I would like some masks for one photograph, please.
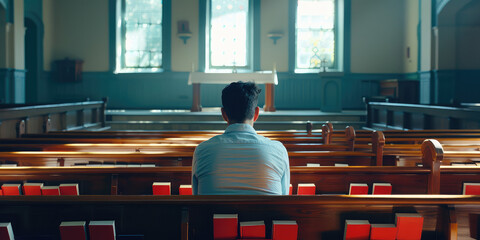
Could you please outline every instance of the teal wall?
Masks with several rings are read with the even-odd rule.
[[[198,1],[188,0],[172,0],[173,15],[168,17],[171,21],[171,35],[165,40],[171,44],[171,65],[163,73],[128,73],[114,74],[115,58],[115,0],[94,0],[82,1],[82,7],[93,5],[99,6],[95,11],[78,15],[75,3],[70,4],[73,0],[43,0],[43,5],[36,0],[25,0],[25,12],[39,13],[45,24],[45,42],[42,54],[44,71],[38,85],[38,102],[55,102],[78,101],[88,98],[94,100],[109,96],[109,108],[178,108],[189,109],[192,101],[192,88],[187,83],[189,67],[193,61],[198,71],[204,57],[201,48],[204,43],[201,29],[204,24],[202,10],[205,0]],[[423,102],[447,103],[454,97],[471,101],[480,101],[480,95],[458,86],[470,82],[470,78],[478,78],[478,71],[470,70],[450,72],[446,70],[432,71],[426,67],[420,67],[422,46],[410,46],[412,50],[412,59],[406,59],[404,55],[406,46],[411,44],[411,34],[419,35],[418,42],[422,41],[421,35],[430,34],[428,26],[419,30],[415,24],[407,22],[413,11],[418,14],[419,22],[427,15],[422,8],[422,3],[399,5],[398,0],[344,0],[344,21],[343,70],[339,76],[329,77],[340,79],[341,85],[341,105],[343,109],[364,109],[362,97],[376,95],[379,86],[371,81],[386,79],[411,79],[420,81]],[[323,78],[318,74],[297,74],[292,71],[292,49],[293,43],[291,31],[293,19],[275,13],[283,9],[287,15],[292,13],[289,7],[291,0],[262,0],[260,5],[257,0],[255,17],[261,19],[255,27],[256,39],[262,44],[256,44],[255,68],[261,70],[271,70],[272,62],[277,59],[279,83],[275,88],[276,109],[320,109],[328,100],[334,100],[335,96],[322,100]],[[67,57],[85,59],[83,81],[78,83],[54,82],[50,69],[51,61]],[[369,23],[374,20],[368,16],[368,12],[358,12],[365,4],[369,4],[387,13],[393,11],[405,11],[394,15],[402,22],[394,26],[382,27],[381,33]],[[223,86],[217,85],[201,85],[201,100],[204,107],[220,106],[220,93]],[[373,58],[377,49],[372,39],[377,39],[381,35],[397,34],[397,27],[403,27],[403,37],[410,40],[399,40],[394,43],[383,42],[383,54],[389,58]],[[189,20],[194,37],[185,45],[176,37],[176,20]],[[284,31],[285,35],[275,46],[264,34],[277,29]],[[89,24],[84,23],[77,17],[81,15],[89,17]],[[430,12],[437,7],[437,0],[432,0]],[[414,64],[416,70],[405,66]],[[431,25],[437,21],[432,16]],[[262,96],[259,104],[264,105]],[[368,69],[363,67],[368,61]],[[375,19],[377,25],[381,20]],[[360,19],[364,24],[358,25]],[[363,49],[357,48],[360,43]],[[352,59],[352,51],[356,52]],[[389,15],[376,13],[380,16]],[[91,24],[92,21],[100,24]]]
[[[6,18],[7,22],[13,22],[13,0],[0,0],[0,4],[5,8],[6,12]]]
[[[54,81],[50,72],[46,72],[44,77],[48,79],[45,91],[48,91],[48,96],[44,102],[64,102],[85,100],[87,98],[97,100],[108,95],[110,108],[145,108],[190,109],[192,101],[192,87],[187,84],[188,72],[168,72],[160,74],[115,74],[108,72],[83,72],[83,80],[79,83],[64,83]],[[275,101],[277,109],[321,109],[322,103],[322,94],[320,94],[322,81],[318,74],[294,74],[283,72],[278,73],[279,83],[275,88]],[[395,79],[418,79],[417,74],[349,74],[344,76],[342,80],[341,96],[343,109],[364,109],[362,97],[376,95],[378,84],[370,84],[370,80]],[[224,85],[201,85],[201,102],[204,107],[217,107],[221,105],[220,95]],[[264,90],[258,101],[261,107],[264,103]]]

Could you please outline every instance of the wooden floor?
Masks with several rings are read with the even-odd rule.
[[[159,109],[144,110],[128,109],[111,109],[106,111],[107,119],[107,124],[110,125],[112,130],[221,130],[225,129],[226,125],[221,116],[220,108],[204,108],[202,112],[190,112],[189,110]],[[307,122],[309,121],[313,123],[315,129],[321,129],[321,125],[328,121],[333,123],[335,129],[342,129],[349,125],[359,129],[364,126],[366,118],[366,111],[358,110],[350,110],[337,113],[327,112],[323,112],[319,110],[279,110],[275,112],[265,112],[261,110],[259,119],[255,124],[255,129],[260,130],[304,130]]]

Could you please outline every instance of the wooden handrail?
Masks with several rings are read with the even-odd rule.
[[[367,127],[374,129],[419,129],[435,129],[442,128],[453,129],[464,128],[467,126],[474,126],[470,128],[475,128],[475,121],[477,124],[480,119],[480,112],[472,109],[438,106],[415,104],[386,103],[374,102],[369,102],[367,106]],[[441,120],[448,119],[448,121],[436,121]],[[385,117],[380,117],[379,115],[383,115]],[[415,118],[420,120],[414,121]]]
[[[87,108],[101,108],[104,103],[103,101],[86,101],[88,102],[66,103],[57,104],[37,105],[31,106],[10,108],[0,109],[0,120],[13,119],[31,116],[37,116],[68,111],[72,111],[79,110]]]

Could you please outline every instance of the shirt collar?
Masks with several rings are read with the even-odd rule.
[[[250,125],[249,124],[241,123],[235,123],[230,125],[226,128],[225,133],[236,132],[245,132],[256,133],[255,129]]]

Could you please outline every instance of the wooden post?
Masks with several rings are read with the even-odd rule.
[[[276,110],[274,102],[274,84],[268,83],[266,83],[265,86],[265,100],[264,111],[267,112],[275,112]]]
[[[200,84],[198,83],[194,83],[192,84],[193,92],[193,100],[191,110],[191,112],[201,112],[202,110],[201,104],[200,101]]]
[[[100,111],[100,117],[99,121],[101,121],[101,125],[102,127],[106,127],[106,111],[108,99],[107,97],[103,98],[102,99],[103,103]]]
[[[76,126],[80,127],[84,127],[85,126],[84,117],[84,109],[81,109],[76,111],[76,117],[77,121]]]
[[[307,121],[306,126],[306,130],[308,135],[312,135],[313,128],[313,124],[309,121]]]
[[[331,122],[327,121],[326,124],[328,128],[330,133],[333,133],[334,129],[333,128],[333,124]]]
[[[385,143],[385,139],[384,135],[382,131],[374,131],[372,134],[372,151],[375,155],[375,165],[378,166],[383,166],[383,152]]]
[[[26,125],[25,120],[20,120],[22,121],[17,122],[16,129],[16,134],[17,138],[19,138],[26,133]]]
[[[51,126],[51,121],[50,116],[47,116],[45,120],[43,125],[43,129],[44,133],[46,133],[50,132],[52,127]]]
[[[65,159],[63,158],[58,158],[57,161],[57,166],[60,166],[61,167],[65,166]]]
[[[443,159],[443,155],[444,151],[442,146],[437,140],[433,139],[427,139],[423,141],[421,148],[423,167],[432,170],[429,176],[428,189],[428,194],[440,194],[440,166]]]
[[[323,124],[322,127],[322,138],[323,144],[330,144],[330,134],[331,136],[328,126],[325,124]]]
[[[111,195],[118,195],[118,174],[112,174],[111,179]]]
[[[66,111],[61,113],[60,114],[60,129],[57,129],[63,131],[67,131],[68,126],[67,119],[67,113]]]
[[[187,208],[182,208],[181,229],[181,240],[188,240],[189,238],[189,212]]]
[[[440,233],[446,240],[457,240],[458,238],[458,225],[457,218],[454,205],[443,205],[439,207],[439,213],[437,217],[436,232]]]
[[[354,151],[355,140],[356,134],[354,128],[351,126],[347,126],[345,130],[346,139],[348,147],[349,147],[348,150],[350,151]]]

